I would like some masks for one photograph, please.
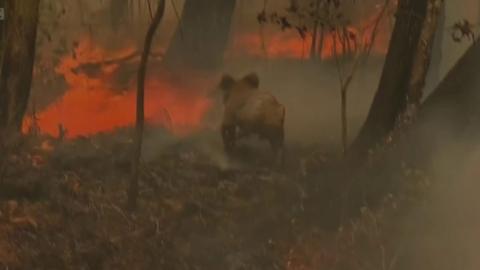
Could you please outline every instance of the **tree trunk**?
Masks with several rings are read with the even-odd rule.
[[[409,83],[411,80],[412,70],[415,60],[424,22],[427,12],[428,0],[400,0],[398,6],[397,17],[394,30],[391,39],[378,89],[375,96],[365,123],[362,127],[358,136],[352,146],[353,153],[364,153],[376,143],[382,141],[394,127],[397,117],[402,113],[406,106]]]
[[[178,27],[170,44],[165,56],[165,62],[170,68],[205,69],[211,69],[219,67],[223,63],[224,52],[227,46],[235,4],[237,0],[210,0],[206,5],[206,1],[190,0],[186,0]]]
[[[319,21],[315,18],[313,26],[312,39],[311,49],[310,56],[311,59],[315,59],[317,55],[317,47],[318,35],[318,31]],[[315,4],[315,16],[319,16],[320,6],[320,0],[317,0]]]
[[[341,123],[342,151],[343,155],[346,155],[347,151],[348,141],[348,133],[347,112],[347,90],[342,84],[341,88],[342,88],[340,92],[341,92]]]
[[[0,8],[2,8],[4,12],[3,13],[3,18],[1,18],[0,23],[0,63],[2,62],[1,60],[3,55],[3,51],[5,47],[5,43],[6,37],[5,39],[6,33],[6,22],[5,18],[6,14],[5,15],[6,9],[5,11],[6,4],[6,0],[0,0]],[[1,65],[0,67],[0,74],[1,72]]]
[[[266,58],[264,59],[268,59],[268,52],[266,44],[265,35],[265,25],[264,23],[260,23],[260,29],[259,27],[260,33],[259,31],[261,42],[261,48],[263,55]],[[268,0],[264,0],[262,13],[263,11],[266,15],[266,13],[268,2]]]
[[[325,28],[323,24],[321,24],[320,27],[320,35],[318,47],[318,54],[321,61],[322,59],[323,50],[324,46],[325,32]]]
[[[163,17],[165,9],[165,0],[161,0],[158,5],[156,12],[147,32],[144,45],[144,49],[142,55],[138,73],[137,86],[136,115],[136,130],[134,142],[134,153],[132,165],[132,177],[130,180],[128,192],[128,208],[132,210],[136,209],[137,205],[139,182],[141,152],[143,139],[144,121],[144,87],[148,58],[150,53],[152,41],[157,28]]]
[[[26,0],[22,1],[14,0],[7,0],[6,5],[5,46],[3,52],[0,79],[0,134],[4,134],[12,132],[16,133],[20,131],[23,118],[27,108],[30,93],[34,60],[39,6],[39,0]]]
[[[441,79],[440,74],[440,68],[442,63],[443,55],[443,47],[445,34],[444,33],[446,29],[446,13],[445,0],[440,2],[441,6],[438,16],[438,25],[435,36],[435,40],[433,45],[431,66],[427,75],[426,88],[425,93],[430,93],[437,86]]]
[[[423,96],[423,90],[425,86],[426,79],[429,69],[433,45],[435,40],[435,34],[437,30],[439,15],[443,0],[428,0],[427,14],[424,23],[417,50],[412,69],[410,82],[408,87],[407,102],[409,107],[416,111],[416,108],[419,106]]]

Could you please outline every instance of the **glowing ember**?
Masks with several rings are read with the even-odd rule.
[[[55,71],[64,77],[68,85],[68,89],[62,98],[38,114],[38,125],[42,133],[58,136],[60,125],[67,130],[66,137],[71,138],[82,135],[86,136],[101,132],[111,131],[117,128],[132,125],[135,121],[136,98],[135,87],[136,76],[134,75],[126,87],[126,92],[115,88],[114,77],[119,68],[118,64],[99,65],[94,75],[80,69],[87,63],[98,63],[112,58],[117,59],[128,56],[136,51],[130,47],[122,51],[109,52],[95,46],[88,39],[80,42],[73,55],[65,56],[57,67]],[[198,82],[196,87],[175,83],[166,77],[154,76],[150,73],[147,77],[145,85],[146,94],[145,99],[145,117],[148,123],[162,125],[178,135],[185,135],[199,128],[203,116],[210,106],[209,100],[199,93]],[[24,131],[27,131],[32,121],[27,118],[24,123]]]

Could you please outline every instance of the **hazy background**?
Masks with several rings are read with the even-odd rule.
[[[436,269],[469,270],[480,269],[480,258],[476,251],[480,238],[480,200],[478,195],[480,171],[480,148],[476,140],[454,141],[441,145],[431,161],[429,168],[437,185],[424,206],[405,221],[405,233],[402,237],[413,261],[414,269]],[[338,77],[335,65],[331,62],[315,63],[309,60],[287,59],[251,59],[241,58],[228,60],[222,72],[227,72],[237,77],[253,71],[259,73],[261,87],[274,93],[287,108],[286,135],[288,144],[318,144],[324,149],[338,151],[340,139],[340,101]],[[76,1],[70,0],[64,2],[68,16],[61,17],[61,25],[52,34],[52,42],[39,46],[39,53],[47,60],[57,47],[63,45],[68,52],[74,41],[87,35],[106,48],[117,48],[133,42],[140,49],[149,19],[149,15],[133,9],[134,22],[116,33],[111,33],[108,27],[108,1]],[[372,57],[368,63],[360,68],[349,90],[348,103],[349,140],[352,140],[365,118],[373,96],[376,90],[383,65],[383,57]],[[468,42],[454,43],[451,38],[451,27],[457,20],[466,19],[478,24],[480,12],[480,1],[468,0],[446,0],[447,12],[442,49],[443,57],[440,68],[440,74],[444,76],[468,47]],[[241,31],[258,31],[256,16],[263,6],[263,1],[253,0],[238,0],[238,4],[233,22],[231,40]],[[166,47],[178,22],[171,1],[167,1],[167,13],[157,35],[158,47]],[[62,83],[45,83],[43,77],[37,77],[34,82],[34,94],[40,99],[45,98],[51,100],[62,95]],[[269,0],[269,8],[282,7],[286,1],[275,1]],[[221,161],[221,148],[212,149],[207,147],[204,151],[210,151]],[[431,131],[432,139],[443,130],[441,125]],[[44,12],[41,22],[42,26],[48,24],[50,18]],[[175,1],[180,13],[184,1]],[[158,150],[153,148],[146,154],[153,154]],[[155,145],[160,138],[150,138]],[[53,60],[49,68],[54,69]],[[152,142],[147,139],[146,144]]]

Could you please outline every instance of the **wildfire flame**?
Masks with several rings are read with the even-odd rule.
[[[268,32],[266,28],[263,34],[249,32],[241,34],[234,38],[232,49],[228,55],[235,57],[246,55],[261,58],[276,59],[280,58],[299,59],[306,59],[310,57],[313,35],[309,33],[302,39],[298,33],[293,30]],[[348,27],[348,31],[356,36],[355,40],[350,40],[351,46],[355,41],[357,48],[367,48],[371,42],[372,37],[375,33],[375,40],[372,46],[372,53],[378,55],[385,55],[388,50],[388,45],[390,37],[390,31],[385,23],[381,23],[374,34],[374,26],[379,14],[374,14],[354,26]],[[334,57],[336,51],[338,55],[342,55],[342,46],[339,35],[330,31],[324,31],[323,36],[319,33],[317,37],[318,44],[323,39],[321,47],[316,53],[322,59],[329,59]]]
[[[97,45],[88,38],[83,38],[77,45],[71,54],[63,56],[54,71],[64,78],[68,86],[64,95],[45,109],[39,112],[33,117],[29,117],[24,120],[23,131],[38,130],[42,133],[57,136],[70,138],[93,135],[99,132],[107,132],[119,128],[133,125],[135,121],[136,101],[136,72],[138,68],[138,55],[134,63],[129,63],[134,67],[126,82],[119,85],[118,78],[126,76],[121,75],[122,65],[116,61],[107,61],[113,59],[128,59],[134,61],[132,57],[136,52],[135,46],[131,45],[119,50],[108,50]],[[145,81],[145,115],[147,122],[152,125],[161,125],[177,135],[186,135],[200,128],[204,116],[211,105],[203,90],[211,88],[213,74],[188,75],[188,82],[172,79],[166,71],[150,68]],[[312,35],[308,35],[303,39],[294,31],[276,32],[262,34],[249,32],[237,34],[231,47],[226,55],[233,59],[246,56],[273,58],[285,58],[302,59],[309,58],[312,44]],[[348,29],[356,38],[352,45],[357,48],[366,48],[373,34],[372,23],[379,17],[375,15]],[[323,59],[332,58],[336,52],[340,54],[345,53],[338,35],[327,31],[323,35],[322,50],[316,53]],[[386,55],[390,33],[383,23],[376,33],[376,40],[371,49],[373,54]]]
[[[83,39],[76,47],[73,54],[64,56],[57,67],[56,72],[65,78],[68,88],[62,97],[37,115],[37,124],[41,132],[58,137],[60,125],[67,130],[66,137],[70,138],[92,135],[99,132],[105,132],[131,125],[135,122],[136,96],[135,88],[136,76],[127,84],[126,89],[118,89],[114,77],[119,68],[119,64],[113,63],[99,66],[99,70],[93,75],[78,69],[87,63],[97,63],[108,59],[125,57],[135,52],[134,46],[118,51],[109,51],[97,46],[89,39]],[[148,72],[145,84],[145,116],[147,123],[164,126],[176,135],[185,135],[199,128],[203,117],[210,105],[209,100],[201,94],[201,87],[207,83],[193,79],[195,84],[177,83],[165,74]],[[26,132],[32,124],[33,119],[25,119],[23,129]]]

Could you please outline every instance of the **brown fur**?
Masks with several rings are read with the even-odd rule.
[[[226,151],[229,152],[234,148],[236,140],[241,137],[249,135],[258,135],[259,137],[269,141],[275,152],[283,159],[284,130],[285,110],[284,106],[278,102],[276,98],[270,93],[258,89],[259,85],[258,75],[252,73],[237,81],[228,75],[224,75],[220,84],[220,88],[223,92],[224,100],[224,111],[222,123],[222,137]]]

